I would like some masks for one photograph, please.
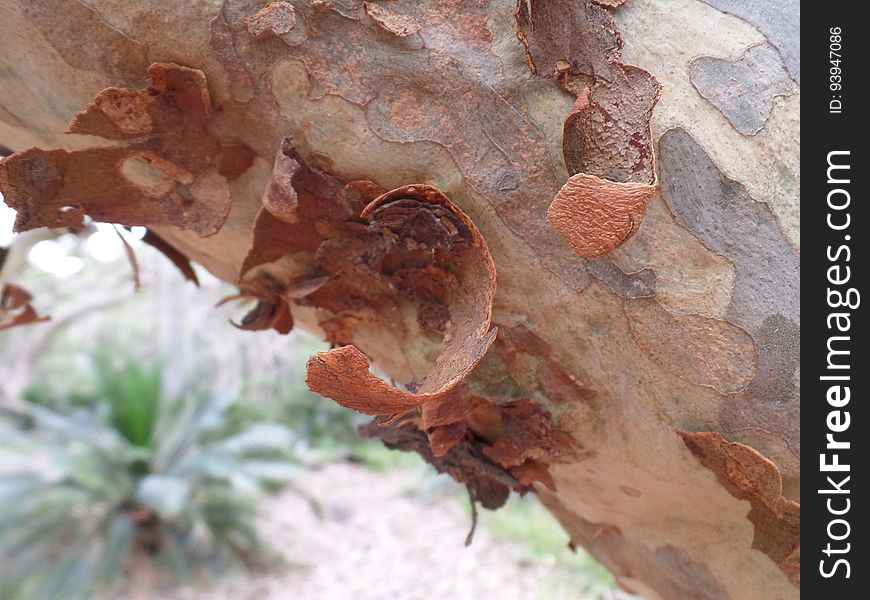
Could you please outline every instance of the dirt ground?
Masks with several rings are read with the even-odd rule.
[[[408,470],[377,474],[359,465],[345,463],[328,466],[306,475],[298,485],[320,504],[320,516],[308,499],[293,491],[285,491],[263,503],[262,531],[287,565],[243,579],[226,580],[212,590],[166,590],[166,600],[290,600],[585,600],[589,598],[623,600],[633,597],[617,592],[597,592],[593,597],[577,589],[569,580],[560,580],[553,560],[532,556],[518,543],[496,539],[484,528],[479,528],[470,548],[463,545],[471,521],[458,502],[434,492],[429,499],[419,493],[420,475]]]

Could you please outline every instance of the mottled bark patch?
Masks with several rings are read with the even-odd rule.
[[[662,195],[678,223],[695,234],[707,248],[731,261],[735,266],[734,290],[725,320],[744,329],[752,336],[759,359],[755,375],[746,390],[730,398],[723,406],[723,424],[730,430],[752,427],[760,427],[782,436],[799,455],[799,383],[796,374],[799,363],[799,328],[800,316],[799,293],[799,255],[784,236],[777,220],[768,206],[752,198],[741,184],[726,177],[693,138],[683,129],[672,129],[663,135],[660,142],[660,157],[662,169]]]
[[[382,5],[372,2],[364,2],[365,13],[374,20],[376,24],[384,30],[396,36],[403,37],[414,34],[422,28],[421,23],[413,16],[390,11],[389,5]]]
[[[131,83],[141,79],[148,65],[146,61],[147,48],[139,42],[129,37],[102,19],[98,13],[81,0],[22,0],[21,4],[26,19],[35,26],[45,39],[58,53],[61,59],[75,69],[100,72],[120,83]]]
[[[619,527],[606,523],[590,522],[561,504],[557,496],[549,493],[543,493],[538,496],[559,518],[562,523],[572,534],[572,544],[581,545],[603,559],[603,563],[616,575],[618,582],[625,579],[642,581],[663,598],[686,600],[731,600],[731,596],[725,587],[716,577],[702,556],[694,556],[686,550],[670,543],[651,548],[639,541],[626,536]]]
[[[281,36],[290,32],[296,25],[296,16],[294,6],[287,2],[271,2],[252,15],[245,18],[244,25],[247,32],[256,39],[260,39],[270,36]]]
[[[636,272],[626,273],[608,257],[590,260],[587,264],[587,269],[590,275],[607,284],[616,294],[625,299],[648,298],[656,296],[656,287],[657,279],[655,271],[649,268],[645,268]]]

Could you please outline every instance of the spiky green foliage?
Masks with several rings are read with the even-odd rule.
[[[264,423],[228,428],[228,414],[237,397],[231,393],[190,393],[179,399],[166,399],[160,393],[160,368],[142,366],[128,361],[116,366],[105,356],[97,360],[95,391],[90,403],[62,410],[33,405],[17,417],[18,425],[0,427],[0,453],[9,453],[5,464],[21,464],[0,477],[0,598],[86,598],[127,580],[152,561],[177,578],[190,581],[200,574],[221,573],[262,556],[262,546],[253,527],[254,502],[267,485],[280,485],[294,480],[299,468],[286,458],[286,451],[294,442],[292,431],[281,425]]]

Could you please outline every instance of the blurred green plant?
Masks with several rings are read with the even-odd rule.
[[[341,406],[310,391],[304,383],[284,383],[277,381],[268,382],[268,387],[277,391],[272,394],[264,393],[265,383],[247,387],[243,393],[245,397],[277,396],[276,400],[239,403],[231,409],[233,423],[238,427],[250,423],[264,420],[281,423],[292,429],[296,436],[295,452],[309,462],[319,464],[345,458],[360,441],[357,431],[358,426],[368,421],[369,417]]]
[[[287,426],[271,423],[232,424],[231,411],[238,406],[236,393],[191,392],[178,399],[166,399],[161,392],[160,367],[97,355],[91,395],[76,394],[63,401],[42,397],[23,412],[5,415],[18,424],[0,426],[0,452],[24,456],[24,469],[0,475],[0,599],[86,598],[119,586],[146,588],[156,586],[158,570],[182,582],[198,581],[215,574],[260,563],[268,555],[254,528],[255,501],[265,489],[293,482],[301,470],[287,456],[297,437]],[[6,464],[15,464],[15,459],[3,457]]]

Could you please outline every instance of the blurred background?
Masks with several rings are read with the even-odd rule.
[[[569,550],[567,534],[532,497],[514,497],[496,513],[482,510],[472,545],[464,547],[472,517],[465,490],[412,455],[395,451],[358,437],[355,429],[368,419],[309,392],[304,383],[304,361],[326,345],[302,332],[242,331],[233,326],[250,307],[216,303],[237,291],[197,267],[200,288],[186,281],[170,260],[140,241],[145,230],[119,230],[95,223],[76,233],[34,231],[12,237],[14,214],[0,199],[0,283],[13,282],[32,293],[38,313],[51,315],[50,321],[0,331],[0,600],[101,598],[332,599],[624,599],[607,571],[581,550]],[[134,293],[134,271],[121,235],[136,255],[140,285]]]

